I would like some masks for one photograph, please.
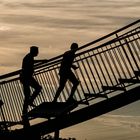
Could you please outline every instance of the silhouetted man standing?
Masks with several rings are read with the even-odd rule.
[[[75,59],[75,54],[78,48],[78,44],[76,43],[72,43],[71,46],[71,50],[68,51],[63,54],[63,59],[61,63],[60,70],[59,69],[60,80],[59,87],[54,98],[53,102],[56,102],[61,92],[64,88],[67,81],[68,79],[73,85],[73,86],[71,90],[71,93],[68,99],[68,101],[72,101],[74,100],[73,97],[75,91],[79,83],[79,82],[74,74],[71,69],[72,67],[75,71],[78,67],[74,65],[73,66],[74,57]]]
[[[34,60],[34,56],[35,57],[37,56],[39,52],[38,53],[38,48],[37,46],[33,46],[31,47],[30,48],[30,52],[23,58],[22,67],[22,68],[20,76],[21,83],[23,84],[23,90],[25,98],[24,100],[23,111],[23,115],[27,113],[28,105],[32,106],[34,107],[35,105],[33,103],[34,100],[38,95],[42,88],[39,84],[34,78],[33,76],[34,72],[34,64],[38,62],[47,62],[47,60],[43,59],[45,60]],[[34,91],[33,93],[31,97],[30,87],[31,87],[35,90]]]

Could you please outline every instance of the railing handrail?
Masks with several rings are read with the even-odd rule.
[[[123,27],[108,34],[96,40],[86,44],[80,47],[79,49],[82,49],[90,45],[94,45],[93,44],[103,40],[113,35],[118,33],[119,32],[128,28],[140,22],[140,19],[138,20]]]
[[[77,79],[79,79],[80,83],[74,95],[75,100],[82,102],[89,102],[93,100],[98,101],[98,96],[95,95],[103,95],[102,97],[107,95],[116,96],[110,93],[122,93],[128,89],[133,88],[133,85],[137,82],[139,83],[137,76],[140,69],[140,58],[139,54],[140,50],[140,24],[137,24],[140,20],[137,21],[132,23],[103,37],[96,40],[80,47],[77,52],[75,57],[74,64],[78,66],[79,69],[77,71],[73,71]],[[5,114],[4,114],[6,121],[20,121],[22,113],[24,97],[23,91],[23,87],[20,81],[19,75],[21,70],[18,70],[13,72],[0,76],[0,90],[1,94],[0,96],[1,100],[5,103],[3,107]],[[41,95],[37,97],[34,104],[38,105],[44,102],[52,102],[59,86],[60,77],[59,76],[59,70],[63,55],[60,55],[50,59],[45,63],[37,63],[34,67],[35,71],[34,73],[34,77],[42,87]],[[58,100],[65,103],[70,95],[72,86],[70,82],[67,82],[63,91],[61,95]],[[32,110],[29,106],[29,111]],[[31,93],[34,91],[31,89]],[[4,117],[0,118],[3,120]],[[95,102],[90,102],[93,104]]]

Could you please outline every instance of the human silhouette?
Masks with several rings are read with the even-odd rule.
[[[59,88],[58,88],[55,96],[53,102],[57,102],[57,98],[58,98],[61,92],[64,88],[67,81],[68,79],[73,85],[73,86],[71,90],[71,93],[68,99],[68,101],[76,101],[73,98],[74,93],[77,88],[77,87],[79,83],[78,79],[76,77],[72,71],[71,69],[72,67],[75,71],[78,67],[75,65],[73,65],[74,57],[75,59],[75,54],[78,48],[78,44],[76,43],[72,43],[69,51],[67,51],[63,54],[63,58],[61,64],[59,72],[60,78],[59,84]]]
[[[38,55],[39,51],[37,46],[31,46],[30,48],[30,52],[23,58],[22,65],[22,69],[20,75],[20,80],[23,86],[24,98],[23,113],[22,111],[23,115],[27,113],[28,107],[29,105],[35,107],[34,103],[33,105],[34,100],[38,95],[41,91],[42,88],[40,84],[39,86],[39,83],[35,80],[33,76],[34,72],[34,64],[38,62],[47,62],[47,60],[46,59],[42,60],[34,60],[34,56],[35,57]],[[32,95],[31,94],[30,87],[34,89],[34,91]]]

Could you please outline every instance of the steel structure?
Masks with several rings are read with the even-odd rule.
[[[74,98],[82,103],[90,103],[87,105],[83,105],[77,108],[65,116],[66,121],[70,117],[75,113],[77,117],[79,111],[79,115],[81,110],[87,110],[96,104],[105,105],[101,103],[109,102],[113,104],[113,101],[117,103],[117,97],[124,98],[131,96],[130,91],[137,92],[140,85],[140,47],[140,19],[130,24],[103,37],[82,46],[78,49],[74,63],[80,68],[74,72],[79,80],[80,80],[80,84],[77,89],[75,93]],[[1,114],[0,116],[1,122],[7,122],[6,125],[12,125],[17,123],[21,123],[21,116],[23,104],[23,93],[22,86],[19,80],[19,76],[20,70],[14,72],[3,75],[0,76],[0,100],[2,100],[4,104],[1,107]],[[58,72],[62,58],[62,55],[50,59],[47,63],[38,63],[35,67],[35,72],[34,76],[38,81],[43,88],[41,93],[35,101],[35,105],[39,105],[44,102],[52,102],[59,84],[59,77]],[[63,92],[59,98],[59,102],[65,102],[70,94],[71,84],[68,82]],[[139,100],[139,96],[136,92],[136,98],[128,103],[133,102]],[[45,132],[50,132],[55,130],[52,124],[50,123],[52,127],[50,127],[51,129]],[[108,99],[102,97],[107,94]],[[122,100],[118,101],[118,107]],[[95,117],[97,115],[94,115],[89,118]],[[32,108],[28,109],[32,111]],[[75,123],[71,123],[72,126]],[[98,115],[103,114],[102,112]],[[69,124],[65,127],[70,126]],[[125,92],[125,97],[123,96]],[[73,122],[75,122],[73,118]],[[85,121],[86,119],[82,120]],[[130,100],[130,98],[127,99]]]

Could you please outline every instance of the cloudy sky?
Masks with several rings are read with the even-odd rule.
[[[24,55],[28,52],[28,48],[32,45],[38,45],[40,48],[40,53],[39,58],[49,58],[53,57],[62,53],[69,48],[70,44],[75,41],[79,43],[79,45],[83,45],[117,29],[126,25],[138,19],[139,19],[140,7],[140,0],[85,0],[87,1],[79,0],[24,0],[23,2],[20,0],[0,0],[0,7],[1,10],[0,15],[0,75],[19,69],[21,66],[21,61]]]
[[[78,139],[76,140],[139,140],[140,136],[139,129],[140,131],[140,117],[138,116],[134,118],[133,116],[114,115],[104,115],[102,116],[91,120],[90,123],[84,122],[75,126],[62,130],[60,133],[62,137],[67,137],[65,138],[74,137]],[[72,134],[74,135],[71,135]]]
[[[29,49],[30,45],[38,45],[40,48],[40,53],[38,58],[51,58],[57,55],[61,54],[68,49],[71,43],[77,41],[79,45],[83,45],[105,35],[114,31],[134,21],[139,19],[140,9],[140,0],[23,0],[25,1],[17,0],[0,0],[0,10],[1,8],[0,17],[0,75],[14,71],[20,68],[22,59]],[[139,116],[138,109],[140,102],[133,105],[126,108],[116,111],[117,116],[111,116],[107,115],[100,118],[100,117],[73,127],[66,129],[62,135],[65,136],[72,135],[78,137],[78,140],[85,140],[87,137],[87,140],[100,140],[105,137],[108,140],[121,140],[130,139],[137,140],[140,136],[138,131],[140,128],[140,120]],[[75,135],[75,134],[83,133],[86,136],[81,139],[80,135]],[[121,115],[131,116],[124,119]],[[87,129],[89,131],[83,131]]]

